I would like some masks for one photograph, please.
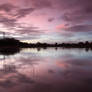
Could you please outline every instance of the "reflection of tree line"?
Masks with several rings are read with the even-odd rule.
[[[18,69],[22,69],[23,71],[25,70],[25,67],[22,67],[22,66],[25,66],[24,62],[22,65],[20,65],[19,66],[18,65],[16,66],[16,64],[7,63],[7,58],[4,56],[2,60],[0,60],[0,66],[2,67],[0,68],[0,72],[3,73],[4,75],[12,73],[12,74],[14,73],[17,74],[19,77],[20,78],[20,75],[22,75],[21,78],[23,77],[24,78],[25,76],[26,80],[23,80],[21,79],[23,82],[28,82],[29,83],[33,82],[33,81],[38,81],[40,79],[38,78],[38,71],[39,69],[37,69],[37,67],[36,68],[34,63],[31,63],[29,64],[29,63],[28,64],[26,63],[27,65],[30,65],[30,68],[29,68],[30,69],[30,76],[29,77],[27,77],[26,73],[23,73],[23,72],[20,73],[20,72],[18,72]],[[27,79],[29,79],[27,80]],[[26,62],[26,61],[25,61]],[[31,61],[30,61],[31,62]],[[28,67],[27,68],[28,68]],[[29,75],[29,74],[28,75]],[[28,80],[29,80],[29,81]]]
[[[0,66],[3,68],[0,68],[0,72],[7,73],[5,74],[12,73],[17,73],[18,75],[18,68],[21,69],[25,70],[25,66],[24,68],[21,67],[26,65],[26,64],[30,66],[30,79],[32,80],[39,81],[40,79],[38,75],[39,73],[39,68],[36,67],[36,63],[32,63],[30,60],[30,63],[27,63],[26,60],[24,64],[21,60],[22,64],[18,66],[18,64],[16,67],[16,64],[7,63],[7,61],[8,55],[7,57],[8,53],[5,53],[6,51],[3,53],[0,52],[0,54],[3,54],[3,56],[1,60],[0,61]],[[20,51],[18,50],[17,52],[16,50],[12,52],[9,52],[9,56],[10,55],[14,54]],[[24,76],[26,77],[26,73]],[[6,50],[6,49],[5,48],[5,50]],[[11,50],[10,49],[10,51],[11,51]]]
[[[17,85],[20,85],[20,84],[32,84],[35,83],[36,80],[35,79],[34,77],[32,78],[32,73],[31,76],[27,76],[25,73],[24,74],[22,72],[18,72],[16,65],[3,64],[3,68],[2,69],[0,69],[0,72],[2,74],[2,77],[1,77],[2,80],[4,78],[4,80],[0,81],[0,87],[2,87],[5,88],[5,87],[10,88],[11,86],[13,87],[13,86],[16,86],[16,83],[17,83]],[[5,85],[3,85],[4,83]],[[16,81],[15,81],[16,78]],[[8,75],[10,75],[8,76]],[[15,84],[13,85],[13,84]],[[7,76],[7,77],[6,76]],[[5,77],[6,77],[6,78]]]

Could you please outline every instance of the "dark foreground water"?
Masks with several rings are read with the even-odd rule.
[[[4,55],[0,55],[0,92],[92,92],[92,51],[86,51],[82,49],[59,49],[55,50],[54,48],[50,48],[45,50],[42,49],[38,51],[37,49],[24,49],[19,52],[21,53],[17,53],[14,55],[8,55],[10,56]]]

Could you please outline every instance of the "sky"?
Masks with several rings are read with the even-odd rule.
[[[39,41],[40,42],[45,42],[52,43],[59,42],[57,43],[68,42],[75,42],[84,41],[89,40],[87,41],[92,41],[92,4],[92,0],[0,0],[0,37],[2,37],[2,32],[5,32],[7,37],[15,37],[15,38],[25,42],[30,42],[34,43]]]

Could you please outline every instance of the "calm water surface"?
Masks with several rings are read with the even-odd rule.
[[[37,49],[22,49],[20,52],[13,55],[0,55],[0,92],[92,92],[92,51],[86,51],[83,49],[58,49],[50,48],[45,50],[42,49],[38,51]]]

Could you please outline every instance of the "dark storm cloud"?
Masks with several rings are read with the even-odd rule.
[[[43,31],[38,29],[33,29],[30,27],[31,28],[27,27],[29,28],[26,27],[20,30],[15,30],[19,32],[17,33],[24,34],[40,34],[45,32],[41,32]]]
[[[34,8],[23,8],[17,7],[9,3],[4,3],[6,4],[1,4],[0,7],[0,12],[1,10],[7,13],[13,17],[17,16],[20,17],[25,17],[23,16],[30,14],[33,10],[34,12]],[[14,12],[13,13],[13,11],[14,11]]]
[[[55,20],[55,18],[49,18],[48,21],[51,22]]]
[[[16,7],[8,3],[4,3],[6,4],[1,4],[0,7],[0,23],[3,24],[8,27],[13,26],[17,23],[15,23],[16,21],[16,19],[14,17],[13,19],[12,10],[16,9]]]
[[[76,25],[78,26],[73,26],[68,29],[68,30],[78,32],[85,32],[92,31],[92,25]]]
[[[52,4],[50,0],[24,0],[24,4],[25,2],[27,6],[30,6],[31,5],[37,9],[46,8],[51,8],[52,6]]]
[[[36,6],[40,8],[47,7],[51,7],[51,4],[49,0],[39,0],[37,3],[37,0],[36,0],[35,5]]]
[[[12,26],[12,28],[15,24],[16,26],[16,19],[11,19],[13,18],[9,19],[8,17],[0,16],[0,23],[6,25],[4,26],[10,27]]]
[[[28,8],[24,9],[19,9],[16,15],[18,19],[19,18],[24,17],[34,11],[34,8]]]
[[[56,5],[60,5],[57,7],[63,11],[60,12],[62,12],[61,16],[61,20],[62,18],[64,22],[67,22],[65,23],[72,26],[64,26],[67,28],[62,28],[65,30],[75,32],[87,32],[92,31],[92,26],[91,28],[92,24],[92,0],[58,0],[55,2],[59,3]]]
[[[92,20],[91,15],[92,17],[92,0],[74,0],[77,2],[73,5],[75,5],[74,9],[72,11],[68,12],[65,13],[65,14],[66,19],[65,17],[66,21],[75,22],[79,22],[77,23],[82,22],[84,22]],[[72,6],[72,8],[73,8],[73,7]]]
[[[0,19],[0,23],[1,23],[7,26],[8,28],[8,26],[12,27],[12,25],[16,24],[16,21],[20,18],[24,17],[34,11],[34,9],[32,8],[22,8],[16,7],[13,5],[9,3],[4,4],[0,5],[0,13],[1,11]],[[4,13],[2,13],[3,10]]]
[[[69,12],[73,12],[73,10],[81,10],[85,12],[88,12],[89,11],[90,12],[92,8],[92,0],[55,0],[56,4],[58,5],[58,7],[62,7],[60,8],[61,10],[63,9],[63,10],[69,10]],[[70,10],[70,9],[72,9]],[[72,11],[71,10],[72,10]]]
[[[4,3],[6,4],[1,4],[0,6],[0,10],[7,11],[5,12],[10,12],[12,9],[17,8],[13,5],[8,3]]]
[[[80,10],[76,11],[75,11],[68,13],[67,12],[65,13],[64,14],[62,18],[66,21],[72,24],[75,23],[73,24],[80,23],[85,23],[89,21],[89,22],[92,21],[92,17],[91,19],[92,13],[88,13]]]
[[[76,26],[67,27],[62,30],[64,30],[74,32],[91,32],[92,30],[92,25],[74,25]]]

